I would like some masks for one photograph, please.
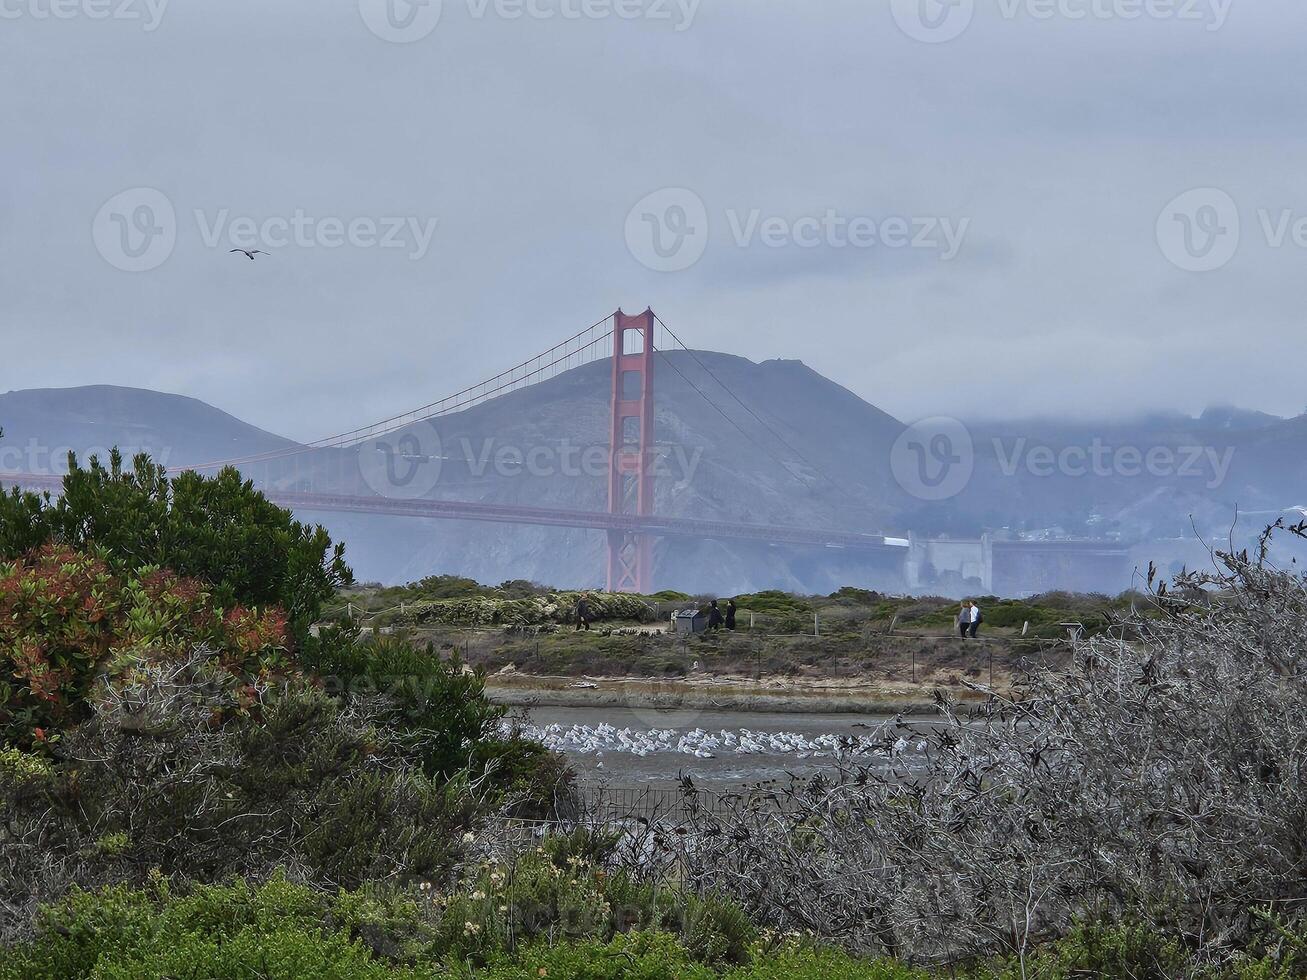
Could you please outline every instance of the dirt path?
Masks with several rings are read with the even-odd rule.
[[[933,711],[933,688],[928,685],[890,682],[876,683],[837,679],[753,678],[720,676],[667,680],[527,675],[509,673],[487,677],[487,693],[494,702],[513,707],[590,707],[693,708],[740,711],[789,711],[828,714],[861,713],[888,714],[919,714]],[[983,695],[964,687],[949,687],[950,694],[958,701],[982,700]]]

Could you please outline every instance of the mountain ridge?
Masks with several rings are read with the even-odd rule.
[[[1307,480],[1307,416],[1289,419],[1217,405],[1198,416],[1153,413],[1132,421],[1028,420],[974,423],[975,473],[957,497],[935,503],[915,499],[894,481],[890,460],[905,424],[799,361],[775,358],[756,363],[739,355],[703,351],[662,353],[655,363],[655,441],[666,467],[655,484],[655,513],[709,520],[816,527],[875,533],[973,537],[985,530],[1011,535],[1030,533],[1113,538],[1127,543],[1192,535],[1191,512],[1204,534],[1228,525],[1235,508],[1267,513],[1298,504]],[[599,360],[436,421],[402,429],[388,438],[436,444],[440,474],[424,494],[436,498],[567,509],[606,511],[610,362]],[[57,448],[106,450],[110,444],[145,451],[173,467],[303,448],[191,396],[111,385],[15,390],[0,396],[0,474],[54,467]],[[598,586],[605,551],[602,534],[590,531],[332,514],[321,521],[347,544],[360,578],[391,582],[451,571],[488,581],[528,577],[563,585]],[[768,587],[825,591],[875,577],[850,556],[735,543],[666,539],[655,546],[656,582],[715,591]],[[1210,468],[1230,460],[1219,486],[1177,476],[1039,474],[1019,456],[1031,446],[1079,449],[1096,438],[1107,447],[1178,450],[1192,443],[1211,449]],[[281,489],[323,488],[341,492],[377,493],[376,446],[297,452],[255,474]],[[32,445],[45,448],[46,460],[33,459]]]

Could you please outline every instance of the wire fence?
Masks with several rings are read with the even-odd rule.
[[[693,808],[702,815],[723,816],[742,804],[775,801],[776,795],[752,790],[743,790],[727,792],[695,789],[692,796],[681,788],[588,786],[577,790],[578,804],[583,812],[594,815],[603,822],[619,822],[642,819],[652,822],[664,819],[678,822]]]
[[[681,787],[582,785],[573,789],[567,797],[556,802],[556,815],[549,818],[509,818],[504,822],[525,827],[569,830],[582,825],[590,827],[621,827],[634,823],[671,826],[683,824],[692,812],[701,817],[724,817],[745,806],[784,807],[783,795],[756,788],[743,788],[726,791],[695,788],[691,792]]]

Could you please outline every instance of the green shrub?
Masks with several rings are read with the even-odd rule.
[[[605,939],[612,935],[612,910],[604,894],[601,877],[575,857],[562,869],[545,855],[536,854],[510,865],[487,864],[481,867],[478,874],[445,901],[442,909],[440,947],[454,960],[483,963],[541,937],[576,940]]]
[[[1177,943],[1142,925],[1109,927],[1080,927],[1063,939],[1035,949],[1028,956],[1024,965],[1016,957],[984,974],[993,980],[1074,980],[1085,976],[1129,977],[1135,980],[1173,980],[1193,974],[1193,965],[1184,949]]]
[[[51,776],[53,772],[51,765],[47,759],[38,755],[24,752],[16,748],[11,747],[0,749],[0,787],[6,786],[10,787],[24,785]]]
[[[113,682],[129,674],[144,657],[156,661],[181,655],[202,643],[209,649],[215,666],[240,679],[294,672],[285,617],[277,606],[259,612],[242,607],[218,608],[205,584],[154,568],[143,568],[126,577],[115,576],[103,554],[80,552],[62,546],[47,545],[19,560],[0,563],[0,737],[12,745],[47,748],[61,733],[89,716],[91,687],[104,674]]]
[[[576,774],[564,756],[553,752],[514,731],[502,736],[483,738],[473,744],[469,761],[473,778],[488,776],[497,800],[508,804],[508,815],[522,819],[547,819],[572,810],[576,792]]]
[[[777,590],[768,590],[762,592],[734,597],[739,610],[751,612],[766,616],[781,618],[788,617],[805,618],[810,622],[813,609],[811,602],[801,597]]]
[[[732,902],[711,896],[700,898],[690,895],[685,900],[681,933],[682,941],[690,955],[697,961],[710,964],[742,964],[748,961],[750,948],[757,938],[756,929],[746,914]]]
[[[321,928],[321,903],[309,892],[276,881],[256,891],[238,884],[244,895],[221,889],[203,889],[171,905],[157,906],[143,893],[114,892],[73,896],[63,907],[47,915],[39,939],[11,951],[0,967],[2,980],[65,980],[93,976],[98,980],[155,980],[161,977],[203,977],[209,980],[332,978],[344,980],[416,980],[444,975],[429,967],[397,967],[376,957],[363,943],[351,939],[345,932]]]
[[[662,590],[648,597],[658,603],[683,603],[691,601],[693,597],[686,593],[674,590]]]
[[[333,700],[312,688],[256,689],[257,712],[229,714],[236,693],[212,683],[202,655],[185,671],[173,664],[118,691],[106,690],[93,718],[65,736],[58,749],[70,761],[42,770],[23,765],[21,780],[0,776],[0,820],[11,840],[39,840],[39,847],[0,847],[0,892],[6,896],[0,931],[23,930],[35,904],[60,896],[71,884],[91,886],[110,881],[142,883],[149,868],[192,881],[215,881],[239,874],[264,875],[280,865],[291,865],[304,880],[331,887],[357,887],[370,881],[448,881],[463,856],[463,838],[481,811],[465,780],[432,779],[407,760],[406,749],[358,705],[345,714]]]
[[[70,456],[71,471],[64,477],[61,495],[51,500],[28,494],[0,494],[0,559],[16,559],[39,544],[56,543],[78,551],[93,545],[101,550],[115,573],[128,575],[147,567],[169,568],[182,577],[203,581],[212,590],[215,605],[225,609],[240,605],[260,608],[278,606],[287,613],[293,637],[302,640],[336,589],[352,580],[340,545],[333,545],[324,528],[303,525],[252,488],[233,467],[209,479],[189,470],[171,479],[142,453],[127,470],[115,449],[107,467],[94,458],[84,469]]]
[[[979,980],[1079,980],[1090,977],[1128,977],[1132,980],[1289,980],[1303,976],[1300,955],[1307,947],[1304,935],[1267,916],[1266,948],[1219,966],[1200,967],[1180,946],[1141,926],[1084,926],[1063,939],[1031,950],[1024,965],[1013,960],[969,969],[957,966],[928,971],[883,959],[859,959],[839,950],[812,945],[796,935],[754,937],[730,955],[705,955],[701,937],[733,935],[740,943],[753,927],[730,923],[739,913],[720,903],[699,901],[680,931],[652,921],[688,904],[675,890],[634,886],[628,892],[571,856],[562,869],[553,860],[565,851],[597,847],[578,839],[545,853],[535,852],[513,867],[484,864],[456,895],[443,899],[427,889],[404,892],[374,888],[328,894],[291,882],[280,872],[258,885],[246,881],[178,890],[157,874],[141,890],[115,886],[93,892],[75,891],[39,913],[35,938],[6,949],[0,959],[0,980],[71,980],[82,977],[156,980],[160,977],[404,980],[449,977],[477,980],[912,980],[964,976]],[[614,933],[606,924],[605,909],[616,904],[632,894],[658,911],[640,929]]]
[[[621,831],[596,830],[583,826],[576,828],[569,833],[551,835],[544,840],[541,846],[544,856],[561,870],[567,870],[579,863],[600,868],[612,857],[622,837]]]
[[[582,592],[561,592],[535,595],[519,598],[478,595],[456,598],[414,602],[400,619],[406,625],[422,626],[437,625],[471,627],[560,625],[574,622],[577,603]],[[655,615],[653,606],[638,596],[616,593],[588,592],[591,621],[614,621],[651,622]]]
[[[393,706],[392,727],[403,736],[429,776],[448,776],[469,766],[476,746],[498,735],[505,710],[486,699],[484,672],[466,670],[459,658],[443,659],[431,644],[421,648],[403,638],[383,636],[358,640],[349,626],[323,628],[318,638],[307,646],[305,663],[322,679],[327,692],[339,695],[383,694]],[[483,758],[490,753],[482,748]]]
[[[890,960],[858,960],[841,951],[821,948],[808,948],[791,945],[773,953],[757,955],[748,966],[727,972],[723,975],[726,980],[928,980],[930,974]],[[951,971],[941,975],[951,976]]]
[[[499,960],[479,976],[487,980],[540,980],[545,977],[554,980],[716,980],[717,974],[711,968],[692,962],[675,938],[664,934],[638,934],[619,936],[606,943],[596,942],[534,947],[524,952],[518,962]]]

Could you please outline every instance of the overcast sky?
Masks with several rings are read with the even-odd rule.
[[[896,416],[1092,415],[1229,402],[1289,416],[1303,411],[1307,246],[1307,134],[1306,7],[1300,0],[976,0],[952,0],[858,0],[450,0],[412,8],[405,0],[0,0],[0,389],[114,383],[192,394],[268,429],[305,440],[405,410],[498,372],[618,308],[653,307],[691,345],[761,358],[798,358]],[[263,248],[253,263],[230,248]]]

